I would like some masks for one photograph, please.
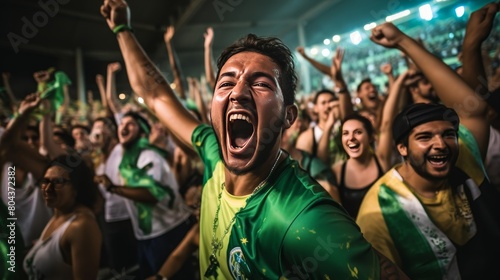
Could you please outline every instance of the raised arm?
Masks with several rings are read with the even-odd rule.
[[[30,94],[20,104],[18,112],[19,113],[18,117],[12,120],[0,138],[0,159],[13,162],[15,166],[32,173],[35,178],[41,178],[47,163],[46,159],[27,143],[21,140],[22,133],[29,121],[31,113],[37,108],[40,103],[40,97],[36,94]]]
[[[381,72],[387,76],[388,80],[388,88],[387,92],[389,92],[391,88],[395,81],[395,77],[394,77],[392,65],[389,63],[384,63],[380,68]]]
[[[397,105],[402,92],[403,86],[404,81],[408,75],[408,70],[402,74],[395,80],[393,85],[390,89],[386,100],[383,107],[380,129],[379,130],[379,136],[376,150],[376,154],[378,158],[381,162],[384,172],[391,168],[391,161],[393,149],[392,122],[398,112]]]
[[[213,28],[209,26],[204,34],[204,60],[205,72],[206,80],[209,85],[211,89],[214,89],[216,81],[215,80],[215,73],[213,67],[213,58],[212,47],[214,35]]]
[[[328,119],[325,124],[325,129],[318,142],[318,145],[315,157],[316,156],[321,160],[327,165],[331,165],[330,158],[331,153],[330,148],[330,137],[334,128],[334,126],[337,120],[335,117],[335,111],[332,107],[328,115]],[[339,101],[334,101],[335,104],[331,107],[339,106]]]
[[[346,83],[343,77],[342,68],[341,68],[344,55],[344,49],[338,47],[332,58],[332,63],[330,68],[329,73],[335,85],[335,89],[334,90],[338,95],[339,100],[340,118],[342,120],[347,116],[354,112],[353,104],[352,103],[350,94]]]
[[[116,34],[120,49],[124,58],[128,76],[131,86],[135,93],[143,98],[146,104],[151,110],[166,127],[174,135],[187,146],[192,146],[191,141],[191,136],[194,130],[199,123],[183,106],[165,79],[157,68],[145,53],[132,32],[129,30],[124,30]],[[105,0],[101,8],[101,13],[105,18],[111,30],[120,25],[130,26],[130,13],[127,4],[122,0],[115,0],[113,1]]]
[[[109,108],[113,114],[113,115],[117,114],[121,112],[122,107],[116,96],[116,84],[115,73],[121,69],[121,66],[119,62],[114,62],[109,64],[108,65],[107,70],[106,93],[106,98]]]
[[[42,100],[43,109],[46,111],[42,118],[40,122],[40,144],[46,151],[49,159],[53,159],[57,157],[66,153],[61,147],[54,142],[53,135],[53,126],[52,117],[53,113],[54,113],[50,107],[50,102],[47,100]]]
[[[429,52],[421,45],[413,39],[403,33],[391,23],[385,23],[376,27],[372,31],[371,40],[378,44],[392,48],[398,48],[411,58],[432,84],[443,104],[456,110],[460,118],[461,123],[471,131],[477,142],[483,158],[484,159],[489,139],[489,125],[486,120],[487,112],[487,103],[469,87],[462,78],[455,73],[451,68],[439,59]]]
[[[495,16],[498,11],[498,4],[494,3],[490,3],[471,14],[467,24],[465,37],[464,38],[462,52],[463,70],[462,77],[469,86],[479,94],[489,98],[488,87],[488,78],[483,63],[483,58],[481,50],[482,43],[489,35],[492,29],[493,23]]]
[[[189,82],[191,97],[194,100],[201,118],[201,122],[208,124],[211,122],[208,120],[208,115],[206,106],[202,96],[202,90],[201,88],[202,86],[199,81],[195,78],[191,78]]]
[[[178,64],[176,55],[171,43],[171,41],[175,33],[175,29],[173,26],[169,26],[166,30],[164,35],[164,39],[166,46],[168,54],[169,62],[173,73],[174,79],[174,83],[176,87],[175,89],[181,99],[186,99],[186,97],[182,81],[180,70]]]
[[[326,65],[321,63],[316,60],[315,60],[307,55],[304,48],[301,46],[300,46],[296,48],[296,49],[299,54],[315,68],[322,73],[326,75],[330,75],[330,68]]]
[[[111,117],[113,116],[113,112],[109,106],[108,101],[107,103],[106,91],[105,86],[104,79],[103,75],[99,74],[97,74],[96,77],[96,83],[98,87],[99,92],[101,101],[103,107],[106,112],[106,116]]]

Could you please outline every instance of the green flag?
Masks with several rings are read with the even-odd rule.
[[[56,111],[62,104],[64,100],[64,85],[71,85],[71,81],[65,73],[61,71],[57,71],[54,75],[54,80],[48,83],[46,88],[41,95],[41,98],[47,99],[51,101],[52,110]]]
[[[141,152],[145,149],[151,149],[158,151],[156,147],[150,144],[147,138],[142,137],[131,146],[125,149],[123,157],[119,167],[120,174],[125,180],[126,185],[133,188],[138,187],[145,188],[159,201],[168,196],[171,198],[167,207],[172,208],[174,203],[175,195],[172,189],[168,186],[162,184],[147,174],[148,169],[152,167],[151,163],[140,169],[137,166],[137,162]],[[138,213],[139,228],[146,234],[150,233],[152,229],[152,215],[154,207],[154,204],[136,201],[135,203]]]

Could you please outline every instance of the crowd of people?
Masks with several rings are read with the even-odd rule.
[[[296,97],[298,79],[292,50],[277,38],[248,34],[226,48],[212,65],[214,31],[209,27],[205,34],[205,79],[184,78],[177,64],[172,40],[176,30],[168,27],[164,39],[174,79],[171,86],[140,46],[130,26],[130,9],[124,0],[105,0],[100,10],[111,31],[115,33],[131,88],[144,102],[123,104],[116,96],[115,75],[123,66],[118,62],[109,62],[106,74],[95,77],[101,99],[77,111],[68,108],[68,81],[52,68],[33,73],[39,88],[17,103],[5,74],[3,79],[8,98],[1,106],[13,112],[0,128],[1,200],[0,207],[0,252],[12,252],[8,231],[9,199],[15,196],[16,220],[14,273],[9,268],[9,254],[0,255],[0,279],[118,279],[129,276],[137,279],[486,279],[497,274],[495,254],[500,248],[500,162],[499,87],[491,62],[485,42],[496,29],[494,18],[500,9],[499,3],[489,4],[469,15],[460,47],[461,68],[453,69],[419,41],[387,22],[372,29],[371,44],[399,51],[407,69],[396,75],[390,62],[380,66],[380,73],[387,77],[387,93],[380,93],[370,78],[361,80],[352,94],[346,78],[354,75],[344,60],[345,51],[338,47],[328,65],[307,55],[301,46],[296,51],[313,67],[332,81],[333,88],[318,88],[311,96]]]

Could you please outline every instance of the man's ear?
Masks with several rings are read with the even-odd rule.
[[[296,120],[298,115],[298,109],[296,105],[294,104],[292,105],[288,105],[286,108],[284,122],[284,128],[287,129],[291,127]]]
[[[408,149],[404,144],[400,143],[401,144],[397,144],[397,148],[399,153],[400,153],[401,156],[406,157],[408,154]]]

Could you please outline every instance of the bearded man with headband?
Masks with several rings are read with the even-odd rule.
[[[448,66],[390,23],[386,23],[373,29],[371,38],[375,43],[400,50],[413,60],[432,84],[444,105],[417,103],[406,108],[395,118],[393,128],[394,141],[404,162],[390,170],[374,184],[364,198],[356,221],[367,239],[377,249],[401,267],[411,279],[489,279],[498,272],[497,260],[491,257],[500,252],[500,195],[490,184],[485,172],[483,163],[488,145],[489,124],[487,120],[488,105]],[[490,21],[498,9],[498,4],[491,4],[471,15],[471,20]],[[476,106],[463,106],[474,100]]]

